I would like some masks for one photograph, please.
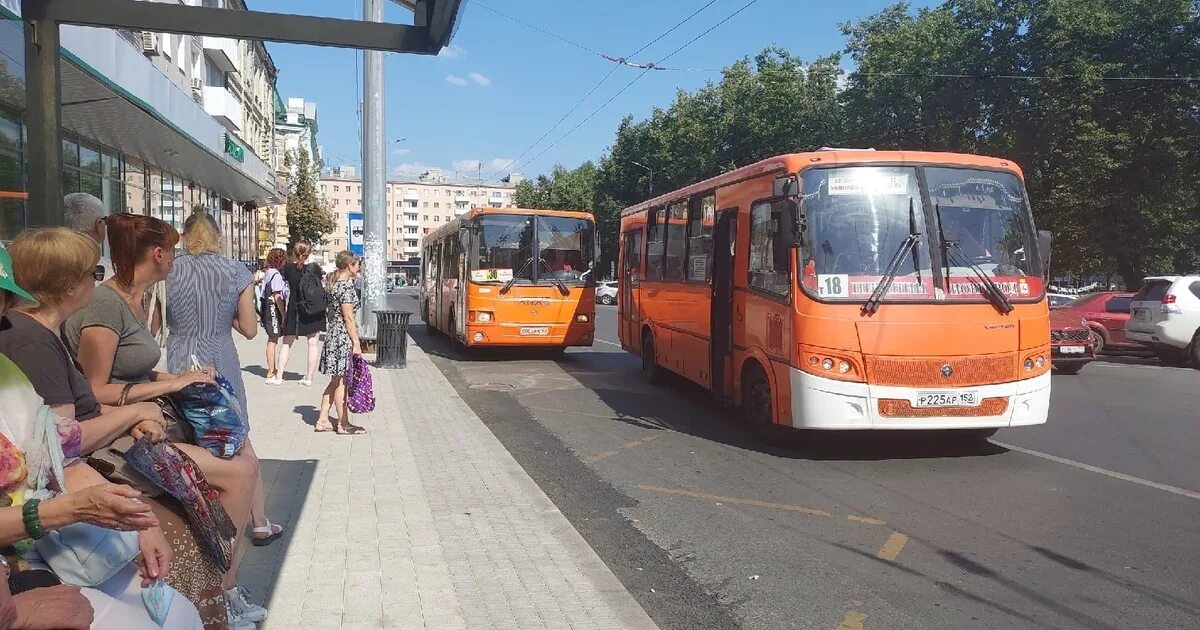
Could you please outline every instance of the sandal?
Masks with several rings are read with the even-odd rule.
[[[252,538],[252,544],[255,546],[268,546],[283,535],[283,526],[273,523],[268,519],[266,525],[259,527],[255,527],[251,530]],[[267,534],[259,538],[258,534]]]
[[[367,428],[347,423],[343,425],[338,425],[337,432],[342,435],[354,435],[367,433]]]
[[[314,432],[318,433],[333,432],[337,432],[337,427],[333,426],[332,424],[328,424],[324,426],[318,424],[314,424]]]

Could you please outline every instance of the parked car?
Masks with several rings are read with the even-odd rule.
[[[613,305],[617,303],[618,283],[615,281],[602,281],[597,283],[595,293],[596,301],[601,304]]]
[[[1132,350],[1144,348],[1141,344],[1128,338],[1125,332],[1125,325],[1130,317],[1131,301],[1135,293],[1125,292],[1104,291],[1084,295],[1058,308],[1065,312],[1082,317],[1088,324],[1094,334],[1095,351],[1097,355],[1106,350]]]
[[[1063,306],[1076,299],[1079,296],[1053,293],[1048,293],[1047,297],[1050,307],[1053,308]]]
[[[1127,337],[1151,348],[1164,364],[1183,367],[1190,360],[1200,368],[1200,275],[1164,276],[1146,278],[1142,287],[1131,300],[1131,316],[1126,325]]]
[[[1086,320],[1077,314],[1067,312],[1062,309],[1054,309],[1050,311],[1051,334],[1051,358],[1053,371],[1063,374],[1074,375],[1095,358],[1093,334]]]

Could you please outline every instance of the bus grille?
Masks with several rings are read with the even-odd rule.
[[[1014,352],[996,355],[933,358],[925,357],[902,357],[867,355],[865,361],[868,382],[875,385],[911,387],[957,387],[1000,383],[1015,380],[1017,372],[1017,356]],[[948,368],[949,376],[944,375]]]
[[[997,416],[1006,412],[1008,405],[1008,399],[1004,397],[984,398],[978,407],[950,407],[914,408],[908,400],[898,399],[879,399],[878,406],[880,416],[887,418],[961,417],[974,417]]]
[[[1068,330],[1051,330],[1051,340],[1057,342],[1069,341],[1088,342],[1091,340],[1091,334],[1089,330],[1081,329],[1072,329]]]

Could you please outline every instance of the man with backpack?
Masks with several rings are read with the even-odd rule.
[[[291,298],[287,304],[283,329],[284,336],[280,345],[277,363],[278,376],[273,384],[282,384],[291,348],[297,337],[306,337],[308,348],[306,372],[299,382],[304,387],[310,386],[318,366],[322,340],[321,336],[326,330],[326,313],[327,303],[323,273],[319,265],[308,262],[312,249],[308,242],[299,241],[292,245],[292,261],[283,268],[283,276],[289,287]]]

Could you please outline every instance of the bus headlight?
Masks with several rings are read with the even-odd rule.
[[[836,352],[829,352],[816,348],[810,348],[800,345],[798,349],[800,361],[797,365],[800,369],[808,373],[828,378],[858,382],[862,382],[862,370],[858,367],[860,363],[849,355],[840,355]]]
[[[585,314],[576,314],[576,321],[582,323],[587,323],[590,319],[589,315]]]
[[[495,320],[494,314],[492,312],[484,311],[472,311],[473,321],[484,324],[491,323]]]

